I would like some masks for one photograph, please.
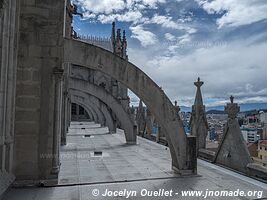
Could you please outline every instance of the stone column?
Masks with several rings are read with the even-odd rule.
[[[62,120],[61,137],[61,145],[66,145],[66,136],[67,132],[68,120],[67,122],[68,114],[68,93],[65,91],[63,94],[62,109],[63,109],[62,112],[63,116],[62,114]]]
[[[0,3],[0,199],[2,194],[9,186],[13,182],[15,178],[12,171],[13,163],[14,124],[15,114],[15,102],[16,80],[17,58],[17,48],[18,20],[18,5],[16,0],[2,0]]]
[[[139,104],[139,106],[137,110],[136,119],[137,124],[138,128],[138,135],[142,135],[142,136],[144,135],[145,125],[145,113],[142,101],[140,99]]]
[[[156,142],[159,143],[160,141],[160,128],[158,124],[157,123],[157,127],[156,138]]]
[[[75,104],[76,106],[75,105],[76,109],[76,120],[79,121],[79,114],[80,116],[79,109],[79,105],[77,104]]]
[[[152,114],[149,109],[147,109],[146,122],[146,139],[147,137],[150,141],[151,138],[151,134],[153,133],[153,124],[154,120]]]
[[[70,126],[71,122],[71,114],[72,116],[71,111],[72,105],[70,100],[68,97],[68,128]]]
[[[64,70],[60,68],[54,68],[53,73],[54,73],[55,87],[55,91],[54,110],[54,118],[53,137],[53,150],[52,169],[51,174],[56,175],[58,174],[59,170],[59,146],[61,126],[61,121],[62,95],[62,79]]]

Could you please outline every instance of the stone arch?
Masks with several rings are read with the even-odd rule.
[[[145,103],[164,129],[166,130],[167,137],[171,152],[173,169],[181,173],[196,173],[195,137],[187,137],[184,131],[182,122],[175,108],[164,92],[153,80],[137,67],[131,63],[120,57],[115,55],[112,53],[99,47],[81,41],[64,38],[64,62],[86,67],[100,71],[109,75],[123,84],[136,94]]]
[[[109,107],[110,107],[121,123],[122,129],[124,129],[125,136],[127,144],[136,144],[136,132],[134,128],[134,124],[132,120],[128,114],[124,109],[118,100],[109,93],[103,88],[99,86],[93,84],[86,81],[74,78],[70,78],[68,85],[69,85],[69,91],[71,94],[73,90],[78,91],[92,95],[99,99],[103,102]]]
[[[91,113],[93,121],[96,121],[94,122],[99,123],[99,119],[98,115],[96,111],[90,107],[90,110],[87,110]],[[74,101],[73,103],[75,103]]]
[[[74,104],[78,105],[79,106],[83,107],[83,108],[87,113],[90,119],[92,119],[91,116],[92,118],[92,113],[90,112],[92,112],[91,108],[88,107],[83,105],[79,102],[74,100],[71,100],[71,103]]]
[[[75,101],[87,106],[88,107],[92,105],[101,111],[104,117],[105,121],[106,122],[102,125],[108,126],[110,132],[115,132],[116,130],[116,128],[114,124],[114,121],[106,105],[98,99],[95,97],[91,95],[82,93],[78,91],[70,91],[71,97],[72,100],[72,96],[77,96],[82,98],[73,99],[75,100]]]
[[[86,111],[88,115],[90,120],[91,119],[93,121],[94,121],[94,117],[91,110],[86,110]],[[75,102],[71,102],[71,105],[72,107],[72,103],[79,105]]]
[[[101,124],[101,126],[104,126],[105,124],[105,119],[104,115],[100,109],[91,102],[87,104],[87,110],[92,112],[92,114],[93,112],[96,118],[96,121],[94,122]],[[71,95],[70,100],[71,98],[71,102],[75,103],[83,107],[85,106],[78,103],[76,102],[82,102],[77,100],[80,100],[78,99],[82,100],[80,98],[84,98],[80,96]]]

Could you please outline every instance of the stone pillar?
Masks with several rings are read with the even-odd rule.
[[[139,102],[139,106],[137,110],[136,119],[137,124],[138,128],[138,135],[143,135],[145,130],[145,114],[143,104],[141,100]]]
[[[196,137],[194,136],[188,136],[187,139],[187,146],[186,144],[187,150],[187,163],[188,169],[187,169],[189,174],[197,174],[197,154],[196,141]]]
[[[72,111],[71,113],[72,109],[72,105],[70,100],[68,97],[68,127],[70,127],[71,121],[71,116],[72,114],[71,115]]]
[[[63,87],[63,91],[62,108],[62,120],[61,137],[61,145],[66,145],[66,136],[68,128],[68,100],[69,96],[68,91],[68,87],[69,69],[69,65],[67,64],[63,64],[64,66],[64,70]]]
[[[61,137],[61,145],[66,145],[66,138],[68,123],[68,118],[67,120],[68,116],[68,94],[66,91],[63,93],[62,110],[62,120]]]
[[[146,138],[151,139],[151,135],[153,132],[153,126],[154,118],[151,113],[149,109],[147,109],[146,121]]]
[[[156,142],[159,143],[160,139],[159,131],[159,127],[157,123],[156,134]]]
[[[54,110],[54,119],[53,138],[53,151],[52,155],[53,155],[52,163],[52,167],[51,174],[56,175],[58,174],[59,170],[59,161],[60,163],[59,156],[59,149],[61,126],[61,113],[62,105],[62,79],[64,70],[60,68],[54,68],[53,74],[54,72],[55,87],[55,91]]]
[[[16,43],[18,35],[18,5],[19,3],[15,0],[2,0],[0,3],[0,199],[2,194],[9,186],[15,179],[12,168],[13,166],[14,127],[15,113],[15,101],[17,61],[17,43]]]
[[[79,121],[79,105],[77,104],[75,104],[76,112],[76,121]]]
[[[20,6],[19,21],[20,25],[18,31],[19,35],[18,44],[18,62],[16,86],[15,137],[14,154],[15,158],[14,167],[17,183],[34,184],[42,180],[51,178],[52,164],[56,165],[51,156],[56,157],[57,150],[54,146],[59,145],[61,117],[56,116],[54,109],[57,107],[55,102],[56,98],[61,102],[61,93],[55,93],[55,84],[52,70],[56,67],[61,67],[63,62],[63,39],[64,1],[43,1],[23,0],[18,2]],[[53,124],[57,120],[57,125]],[[57,137],[57,141],[52,141]],[[53,95],[60,95],[56,97]]]

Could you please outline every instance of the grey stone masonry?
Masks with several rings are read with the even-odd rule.
[[[205,107],[203,104],[201,89],[201,86],[205,83],[198,78],[197,82],[194,83],[194,84],[197,88],[194,105],[192,107],[192,113],[190,121],[190,125],[191,135],[196,136],[197,138],[197,145],[196,143],[197,150],[206,147],[206,139],[208,132],[208,125],[205,112]]]
[[[61,88],[61,84],[55,78],[54,69],[60,69],[56,71],[61,71],[62,65],[63,43],[64,1],[58,1],[50,0],[46,1],[38,0],[24,0],[20,2],[20,11],[19,15],[20,19],[18,47],[18,63],[16,89],[16,100],[15,139],[16,143],[14,153],[16,162],[14,166],[14,171],[17,181],[23,180],[26,184],[27,180],[30,182],[51,178],[52,166],[53,163],[53,173],[57,173],[58,163],[58,151],[59,145],[56,143],[59,142],[60,126],[61,117],[60,114]],[[51,155],[44,158],[42,155]]]
[[[149,77],[142,71],[134,65],[126,60],[110,52],[98,47],[76,40],[64,39],[64,62],[73,64],[74,65],[82,66],[105,73],[132,90],[147,106],[163,128],[166,133],[168,142],[170,145],[171,154],[173,159],[172,166],[173,164],[173,169],[182,174],[194,174],[197,170],[190,167],[195,165],[192,165],[188,162],[187,158],[192,156],[187,154],[191,152],[189,149],[194,147],[187,145],[187,135],[184,133],[183,124],[180,118],[177,114],[174,106],[161,88]]]
[[[18,18],[17,14],[18,10],[17,0],[2,1],[0,3],[0,200],[2,194],[9,186],[15,179],[14,174],[12,169],[13,163],[14,132],[14,126],[15,114],[14,112],[15,104],[16,72],[17,64],[17,40]]]
[[[136,118],[138,130],[138,134],[139,134],[143,135],[145,130],[145,111],[143,105],[143,103],[140,99],[139,104],[137,111]]]
[[[225,128],[225,132],[215,157],[214,162],[228,167],[239,171],[244,173],[248,173],[247,165],[252,162],[248,149],[241,133],[240,128],[238,121],[236,117],[238,112],[240,111],[240,106],[239,108],[238,104],[233,102],[234,98],[232,96],[230,97],[231,103],[228,103],[226,107],[225,106],[225,111],[228,115],[228,119]]]

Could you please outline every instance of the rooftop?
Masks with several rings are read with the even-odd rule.
[[[120,199],[125,199],[127,198],[109,197],[105,198],[101,196],[107,189],[112,191],[117,190],[137,191],[137,195],[128,199],[151,199],[151,197],[141,197],[140,192],[144,189],[153,191],[164,190],[168,191],[173,190],[175,194],[172,196],[164,199],[194,199],[194,197],[182,197],[180,193],[187,190],[193,191],[206,191],[207,189],[211,191],[234,191],[239,190],[246,191],[263,191],[263,197],[267,197],[267,189],[266,184],[212,164],[198,159],[198,175],[186,177],[182,177],[174,173],[171,169],[171,159],[169,149],[166,147],[139,137],[137,145],[126,145],[123,133],[120,129],[116,134],[109,134],[107,128],[98,126],[92,123],[88,123],[81,125],[78,123],[73,123],[68,136],[68,145],[61,149],[61,169],[59,177],[59,185],[55,187],[31,188],[13,188],[5,195],[4,200],[17,200],[21,199],[42,200],[65,200]],[[252,197],[232,197],[227,199],[258,199],[257,195]],[[97,189],[101,195],[95,196],[91,193]],[[222,199],[222,197],[208,197],[205,199]],[[157,199],[163,199],[158,197]]]
[[[267,140],[263,140],[259,142],[259,145],[263,146],[267,146]]]

